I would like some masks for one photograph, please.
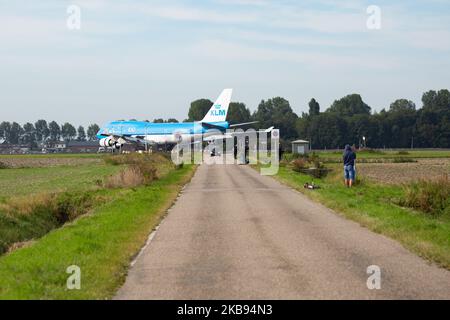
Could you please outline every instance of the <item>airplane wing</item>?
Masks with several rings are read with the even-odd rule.
[[[228,133],[220,134],[210,135],[212,136],[207,136],[203,138],[203,141],[207,141],[209,142],[217,140],[226,139],[232,138],[241,135],[245,135],[249,133],[243,132],[230,132]],[[274,128],[273,126],[269,128],[264,130],[255,131],[255,133],[270,133]]]
[[[243,126],[257,123],[260,121],[251,121],[253,122],[249,122],[243,123],[233,124],[229,126],[230,128]]]
[[[203,138],[203,141],[207,141],[209,142],[218,140],[225,139],[233,138],[235,136],[228,134],[225,134],[221,135],[215,135],[207,136]]]
[[[211,129],[216,129],[223,130],[223,128],[222,126],[218,126],[211,123],[203,122],[201,122],[201,125],[206,128]],[[229,125],[229,128],[232,128],[244,126],[257,123],[260,121],[253,121],[251,122],[241,123]]]

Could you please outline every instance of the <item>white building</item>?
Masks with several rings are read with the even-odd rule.
[[[310,148],[309,141],[303,140],[294,140],[296,141],[292,141],[292,153],[297,154],[306,154],[309,152]]]

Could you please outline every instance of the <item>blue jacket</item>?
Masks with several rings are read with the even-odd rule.
[[[347,145],[344,152],[343,157],[344,166],[352,165],[353,167],[355,164],[356,154],[354,153],[349,145]]]

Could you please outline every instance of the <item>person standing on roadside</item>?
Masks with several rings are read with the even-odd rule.
[[[352,150],[351,146],[347,144],[345,148],[343,156],[344,168],[344,181],[346,186],[351,188],[355,181],[355,165],[356,155],[354,151]]]

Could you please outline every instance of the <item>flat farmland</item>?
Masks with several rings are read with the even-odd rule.
[[[102,299],[111,298],[124,279],[128,265],[146,241],[148,234],[159,222],[182,188],[189,180],[195,170],[194,166],[175,166],[167,156],[155,153],[148,155],[60,155],[0,156],[0,160],[4,165],[0,171],[0,299]],[[67,290],[66,284],[67,278],[66,268],[74,264],[83,268],[83,290]]]
[[[106,164],[100,156],[80,156],[76,155],[66,156],[45,156],[0,156],[0,162],[9,169],[0,169],[0,199],[15,196],[22,196],[41,193],[69,191],[77,191],[96,188],[96,184],[107,176],[113,174],[118,171],[121,167]]]
[[[0,157],[0,161],[4,167],[11,168],[32,168],[43,167],[68,166],[75,166],[80,165],[93,164],[102,162],[101,157],[81,157],[77,156],[69,157],[52,157],[46,156],[38,157],[16,156],[6,156]]]
[[[436,158],[434,159],[418,159],[417,162],[405,163],[365,163],[357,164],[357,171],[361,176],[369,179],[377,183],[396,184],[406,183],[420,179],[435,179],[445,175],[450,175],[450,158]]]
[[[442,149],[404,150],[389,150],[377,149],[375,150],[371,150],[357,151],[358,159],[371,159],[375,160],[392,159],[418,159],[441,158],[450,158],[450,150],[446,149]],[[329,160],[338,160],[342,158],[342,150],[332,151],[315,151],[322,159]]]

